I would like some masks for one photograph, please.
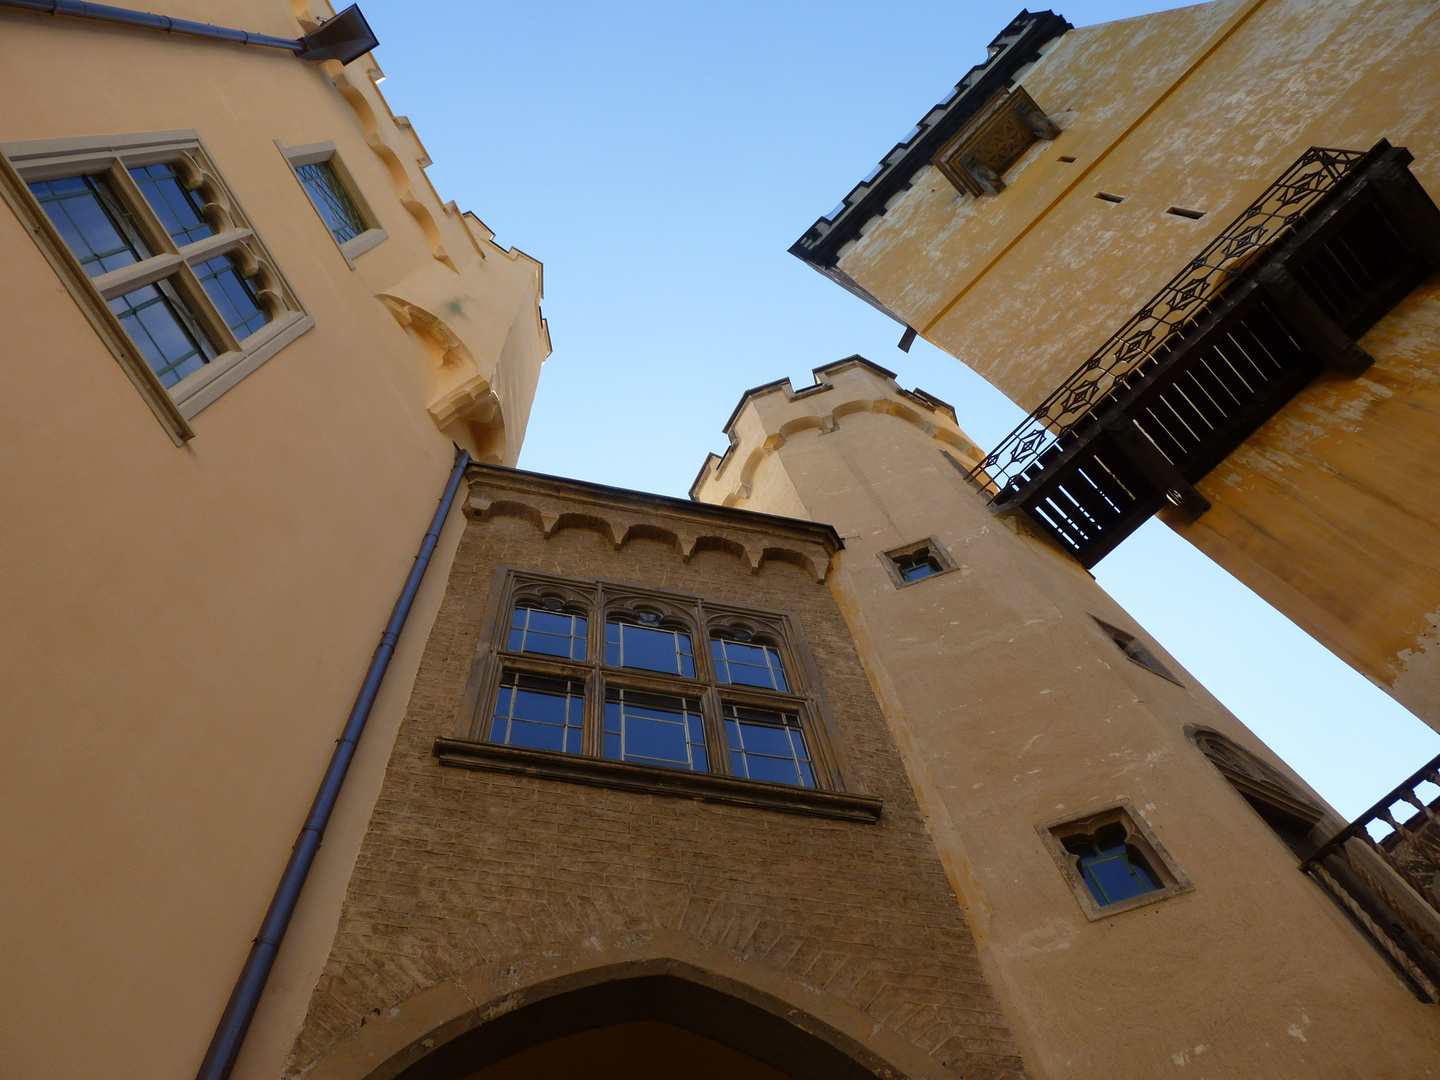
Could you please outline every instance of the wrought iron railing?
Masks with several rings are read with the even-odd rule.
[[[1073,373],[969,473],[969,477],[987,489],[992,498],[1003,492],[1058,441],[1081,425],[1111,393],[1140,377],[1167,352],[1169,345],[1213,308],[1231,283],[1263,253],[1292,234],[1328,194],[1366,157],[1368,152],[1312,147]]]
[[[1436,918],[1440,916],[1440,759],[1438,755],[1323,845],[1301,864],[1300,869],[1314,876],[1346,906],[1432,1002],[1440,1002],[1436,981],[1440,960],[1440,946]],[[1356,893],[1368,893],[1384,906],[1377,910]],[[1358,890],[1336,879],[1339,874],[1350,875]],[[1426,783],[1436,790],[1427,799],[1420,790]]]

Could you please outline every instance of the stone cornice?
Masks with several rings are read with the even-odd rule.
[[[471,490],[464,509],[470,519],[483,522],[502,515],[529,521],[548,538],[565,529],[580,528],[600,533],[617,551],[633,539],[648,539],[670,544],[685,562],[698,552],[717,549],[743,560],[755,574],[766,561],[786,562],[801,568],[817,582],[825,581],[831,557],[844,546],[837,532],[828,525],[612,487],[492,465],[474,464],[466,471]]]

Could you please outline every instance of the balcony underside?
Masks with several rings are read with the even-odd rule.
[[[1305,215],[1305,222],[1283,242],[1257,252],[1223,282],[1219,301],[1201,318],[1177,328],[1020,471],[1011,473],[994,497],[998,507],[1020,507],[1089,568],[1160,508],[1172,504],[1195,519],[1209,507],[1194,486],[1322,371],[1355,378],[1371,363],[1357,340],[1440,263],[1440,212],[1408,170],[1409,152],[1381,142]]]

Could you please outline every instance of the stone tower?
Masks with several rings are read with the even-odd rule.
[[[1440,1032],[1392,964],[1318,881],[1296,872],[1296,861],[1343,824],[1303,782],[1138,627],[1084,569],[1022,516],[998,517],[964,477],[980,453],[957,427],[951,408],[921,391],[904,392],[886,370],[856,357],[815,370],[816,385],[795,392],[787,380],[748,392],[727,426],[731,448],[707,461],[691,492],[703,501],[830,522],[845,540],[828,577],[895,737],[927,823],[1032,1075],[1142,1077],[1194,1062],[1206,1076],[1433,1075]],[[1145,894],[1099,906],[1069,856],[1117,825],[1155,880]]]

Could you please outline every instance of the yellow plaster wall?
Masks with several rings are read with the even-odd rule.
[[[187,1076],[197,1069],[452,464],[452,438],[492,460],[515,461],[548,338],[538,311],[539,263],[493,244],[485,227],[434,196],[411,128],[391,117],[374,84],[373,58],[320,68],[283,53],[15,12],[0,12],[0,142],[195,128],[316,326],[193,418],[195,440],[175,448],[8,208],[0,208],[0,304],[4,304],[0,580],[0,838],[0,1072],[11,1078]],[[278,1076],[329,946],[339,907],[459,535],[458,507],[437,550],[235,1076]],[[333,142],[389,237],[349,267],[274,143]],[[286,0],[174,0],[168,14],[290,37],[303,31]],[[447,378],[475,394],[445,431],[433,411]],[[452,336],[399,316],[380,296],[397,297],[439,318]]]
[[[1212,726],[1304,784],[1169,656],[1068,557],[991,515],[923,426],[874,409],[848,414],[829,435],[812,428],[784,442],[773,454],[814,518],[831,522],[846,540],[830,577],[899,745],[953,886],[965,907],[1031,1075],[1048,1080],[1116,1080],[1190,1074],[1216,1078],[1415,1078],[1440,1075],[1440,1029],[1343,913],[1297,868],[1293,856],[1185,737],[1185,724]],[[1087,920],[1036,833],[1035,825],[1121,798],[1132,801],[1194,884],[1193,891],[1093,922]],[[827,374],[835,389],[792,401],[777,390],[754,396],[741,411],[762,432],[774,432],[803,408],[819,416],[845,397],[887,398],[912,408],[889,381],[869,368]],[[958,569],[896,590],[877,554],[933,534]],[[1185,683],[1177,686],[1128,661],[1090,619],[1092,614],[1135,632]],[[713,478],[713,462],[701,480],[700,497],[717,502],[730,490]],[[924,418],[936,430],[954,427],[933,412]],[[752,499],[738,504],[759,511],[771,507]]]
[[[931,168],[843,256],[839,266],[917,328],[1028,409],[1036,405],[1310,145],[1366,149],[1382,137],[1415,153],[1411,170],[1432,194],[1440,193],[1440,127],[1433,104],[1440,92],[1440,8],[1427,0],[1226,0],[1216,3],[1071,31],[1019,80],[1065,129],[1053,143],[1040,143],[1006,175],[1011,186],[998,197],[960,196]],[[1431,725],[1440,727],[1440,566],[1431,537],[1440,493],[1434,471],[1434,381],[1440,377],[1433,280],[1366,336],[1377,366],[1359,380],[1320,379],[1200,485],[1214,508],[1193,526],[1172,519],[1172,526]],[[1168,214],[1170,205],[1206,211],[1198,222]],[[1099,190],[1125,197],[1119,205],[1095,199]]]

